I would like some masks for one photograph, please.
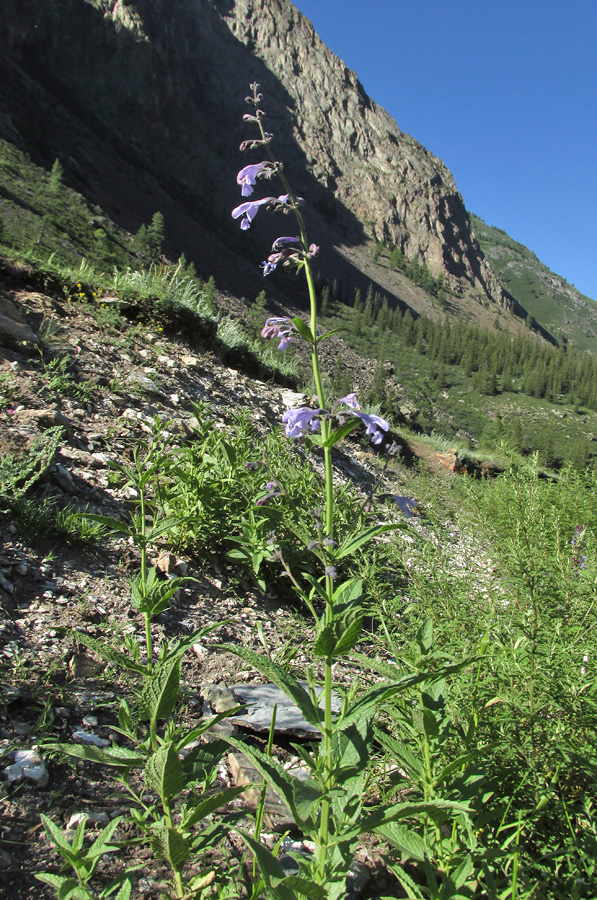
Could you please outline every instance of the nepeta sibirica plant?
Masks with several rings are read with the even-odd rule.
[[[300,875],[287,877],[277,860],[249,834],[242,835],[260,864],[263,886],[268,896],[277,898],[316,897],[334,899],[345,892],[346,876],[360,835],[421,811],[425,804],[398,803],[384,808],[366,809],[362,800],[372,738],[372,725],[376,707],[386,698],[428,677],[420,674],[377,685],[358,695],[357,684],[343,698],[340,714],[332,714],[332,667],[335,661],[352,650],[362,632],[363,580],[354,574],[342,578],[342,565],[374,536],[397,525],[372,526],[338,539],[335,527],[335,503],[331,453],[335,445],[362,422],[374,444],[381,444],[390,424],[380,417],[361,412],[355,392],[329,402],[324,390],[319,359],[319,346],[330,335],[318,333],[316,296],[311,264],[319,249],[309,242],[300,208],[305,201],[295,195],[285,173],[271,149],[272,135],[264,131],[259,85],[253,83],[248,101],[254,111],[243,118],[258,128],[258,137],[241,143],[241,150],[258,150],[268,158],[244,167],[236,176],[243,196],[251,198],[259,181],[278,177],[284,193],[244,201],[231,212],[244,231],[251,227],[261,207],[273,212],[282,212],[295,218],[298,235],[278,237],[262,266],[266,276],[278,266],[294,267],[305,274],[310,304],[310,318],[272,317],[265,322],[262,337],[279,340],[279,349],[285,349],[292,341],[303,340],[310,346],[313,376],[317,394],[316,405],[289,410],[283,417],[286,433],[291,438],[304,438],[306,449],[321,448],[325,473],[322,508],[312,542],[304,548],[305,559],[315,553],[321,565],[318,577],[309,571],[292,572],[271,534],[271,545],[299,595],[315,619],[316,633],[311,655],[323,662],[324,688],[317,687],[312,669],[307,671],[308,691],[282,667],[246,648],[225,647],[251,663],[276,684],[298,705],[307,721],[321,732],[321,741],[310,750],[295,746],[309,773],[308,781],[296,778],[273,759],[233,738],[229,742],[245,753],[290,808],[299,828],[316,845],[312,859],[299,858]]]

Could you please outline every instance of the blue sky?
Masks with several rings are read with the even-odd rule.
[[[295,6],[311,20],[319,36],[358,76],[368,94],[391,114],[401,128],[442,159],[451,171],[468,209],[529,247],[547,266],[597,301],[597,0],[410,0],[293,0]]]

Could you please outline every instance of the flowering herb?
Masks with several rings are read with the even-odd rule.
[[[255,110],[243,119],[258,127],[259,137],[241,143],[241,150],[261,149],[270,159],[243,167],[236,177],[244,197],[251,196],[259,178],[277,176],[282,182],[284,193],[242,203],[231,212],[234,219],[241,218],[241,229],[248,230],[260,208],[294,215],[298,229],[297,236],[281,236],[273,242],[270,254],[261,265],[266,277],[280,266],[293,267],[305,274],[309,297],[310,319],[275,316],[267,318],[262,331],[263,338],[279,340],[278,348],[284,350],[299,337],[309,344],[316,395],[315,407],[303,406],[286,411],[281,418],[288,438],[303,438],[322,447],[325,475],[323,508],[312,511],[316,538],[305,545],[320,561],[322,574],[316,580],[308,570],[297,580],[276,544],[274,532],[268,536],[268,548],[281,563],[294,588],[316,620],[317,634],[312,653],[324,659],[323,715],[313,692],[309,694],[290,675],[246,648],[228,648],[256,666],[290,696],[310,722],[321,730],[321,744],[312,751],[313,800],[307,813],[295,803],[295,788],[273,777],[272,784],[292,810],[302,831],[313,838],[315,851],[312,862],[300,862],[309,879],[302,879],[301,895],[318,896],[325,886],[325,896],[334,900],[345,892],[346,870],[343,865],[352,854],[363,818],[361,811],[362,791],[359,787],[357,803],[348,785],[350,780],[335,760],[338,744],[346,740],[332,715],[332,668],[335,659],[351,650],[361,634],[363,617],[360,598],[360,580],[350,576],[342,582],[340,563],[375,535],[396,526],[373,526],[337,542],[334,525],[334,487],[332,474],[332,447],[361,421],[374,444],[381,444],[390,424],[383,417],[361,411],[355,391],[328,405],[319,360],[319,345],[328,335],[320,336],[317,325],[317,300],[311,262],[319,252],[319,246],[309,243],[301,210],[303,202],[293,191],[282,166],[271,150],[272,135],[264,130],[259,85],[254,83],[247,101]],[[364,772],[369,752],[365,731],[369,731],[377,702],[359,700],[359,729],[366,729],[352,748]],[[240,746],[267,778],[270,770],[259,751]],[[265,485],[266,493],[256,502],[259,506],[284,493],[274,480]],[[325,607],[321,616],[314,607],[323,601]],[[303,588],[305,581],[313,587],[309,592]],[[280,868],[280,888],[284,879]],[[318,886],[312,895],[311,885]]]

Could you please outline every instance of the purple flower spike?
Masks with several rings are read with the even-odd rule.
[[[241,204],[233,210],[231,214],[234,219],[236,219],[242,216],[241,225],[241,229],[246,230],[250,228],[251,224],[257,213],[260,206],[277,201],[275,197],[267,197],[260,200],[246,202]]]
[[[242,196],[247,197],[253,193],[253,186],[261,173],[271,168],[271,163],[265,161],[244,167],[237,175],[237,183],[242,186]]]
[[[314,432],[320,430],[320,424],[318,418],[324,410],[318,409],[312,409],[309,407],[300,407],[295,409],[289,410],[282,416],[282,422],[286,424],[285,432],[288,437],[295,438],[300,437],[307,431]]]

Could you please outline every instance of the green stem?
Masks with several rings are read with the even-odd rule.
[[[175,867],[171,860],[169,860],[174,876],[174,880],[176,896],[180,900],[185,896],[184,886],[183,884],[181,872]],[[171,810],[166,798],[162,797],[162,804],[168,828],[175,830]]]
[[[145,597],[147,581],[147,565],[146,532],[145,505],[144,487],[141,483],[140,488],[140,526],[141,548],[141,585],[143,594]],[[146,653],[147,659],[147,672],[150,676],[153,670],[152,659],[152,654],[151,615],[148,611],[144,613],[145,623]]]
[[[317,301],[315,285],[308,258],[309,246],[305,226],[298,208],[297,199],[280,166],[278,173],[288,197],[299,228],[303,254],[303,264],[309,293],[312,371],[320,409],[326,410],[326,400],[319,361],[317,326]],[[327,658],[325,662],[323,752],[324,789],[327,794],[333,786],[332,755],[332,658]],[[331,447],[327,445],[332,433],[332,425],[329,418],[321,417],[321,428],[325,474],[325,499],[324,538],[334,540],[334,494]],[[320,883],[324,883],[329,836],[330,802],[325,796],[322,801],[319,828],[318,876]],[[326,594],[325,625],[331,624],[334,618],[333,603],[334,584],[331,575],[325,572]],[[272,162],[276,161],[265,135],[261,120],[258,123],[266,150]],[[328,550],[325,557],[329,559]]]

